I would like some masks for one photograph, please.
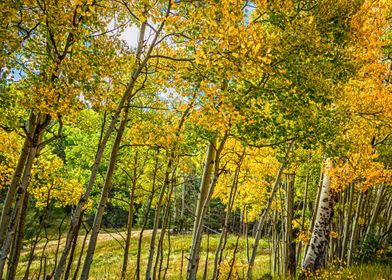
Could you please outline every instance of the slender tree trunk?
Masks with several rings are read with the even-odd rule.
[[[6,197],[3,206],[1,214],[0,223],[0,247],[2,245],[6,236],[9,223],[13,209],[12,210],[12,205],[17,194],[17,191],[21,184],[21,180],[23,180],[23,173],[25,172],[28,158],[31,151],[31,147],[40,145],[41,136],[43,132],[49,124],[50,119],[44,119],[42,124],[40,123],[41,115],[36,115],[32,109],[29,115],[28,123],[26,129],[29,132],[25,136],[24,143],[19,157],[18,162],[13,175],[10,186],[8,189]]]
[[[370,216],[371,211],[369,208],[369,207],[371,203],[371,196],[369,191],[367,190],[365,193],[362,207],[361,208],[360,218],[361,216],[363,219],[363,224],[362,222],[359,226],[359,234],[358,236],[360,240],[364,240],[366,231],[366,227],[367,221],[371,220],[370,219],[369,214]]]
[[[278,189],[281,175],[283,171],[284,166],[284,162],[279,168],[276,176],[274,184],[271,191],[270,196],[267,202],[267,204],[262,213],[258,221],[257,227],[255,233],[255,238],[252,250],[252,254],[248,262],[247,274],[246,279],[252,279],[252,270],[256,258],[259,241],[261,237],[261,233],[263,225],[265,222],[268,213],[272,204],[275,194]],[[289,153],[291,150],[293,144],[293,140],[289,145],[286,152],[285,157],[286,158],[288,157]]]
[[[33,261],[34,257],[35,250],[37,245],[40,240],[38,234],[37,234],[35,239],[31,247],[29,256],[28,263],[27,262],[25,273],[23,278],[26,279],[28,279],[30,271],[30,268]]]
[[[245,254],[246,260],[248,263],[250,258],[249,253],[249,232],[248,234],[249,227],[248,218],[247,209],[245,205],[244,209],[245,215],[244,235],[245,239]]]
[[[211,279],[218,279],[219,277],[220,267],[222,259],[223,252],[226,244],[229,224],[229,220],[235,200],[238,184],[239,175],[241,167],[245,153],[245,148],[244,148],[236,168],[232,185],[231,186],[230,191],[227,208],[222,232],[215,252],[214,263],[213,271]]]
[[[171,183],[171,187],[167,196],[164,215],[162,224],[162,228],[159,237],[156,261],[154,269],[154,277],[156,280],[155,276],[158,272],[158,279],[161,279],[161,276],[162,266],[164,258],[163,246],[164,238],[167,230],[169,237],[170,231],[170,210],[172,197],[176,184],[175,174],[176,172],[176,167],[172,172],[171,179],[172,177]],[[158,264],[158,259],[159,261],[159,267],[157,270]],[[169,247],[169,251],[170,253],[170,249]]]
[[[321,167],[318,185],[318,190],[316,198],[314,204],[311,222],[309,230],[309,234],[313,233],[315,223],[319,207],[320,198],[323,188],[323,174],[322,169]],[[309,248],[310,243],[308,243],[305,248],[303,258],[303,263],[304,261],[306,256]]]
[[[295,277],[296,265],[296,244],[294,239],[293,241],[292,226],[292,222],[294,214],[294,192],[295,174],[293,175],[288,175],[288,181],[286,187],[287,187],[286,192],[286,201],[285,199],[286,207],[286,220],[285,224],[286,244],[285,243],[286,261],[285,266],[290,278],[291,279]]]
[[[20,183],[20,182],[26,162],[29,152],[29,140],[26,136],[19,158],[19,159],[12,178],[11,183],[8,189],[6,197],[4,201],[2,210],[1,214],[0,225],[0,245],[3,244],[5,237],[7,228],[12,211],[12,204],[16,194],[17,189]]]
[[[124,279],[126,274],[128,262],[129,254],[130,243],[131,239],[133,222],[134,211],[134,207],[135,193],[137,182],[137,170],[138,152],[136,151],[134,159],[134,168],[133,172],[132,183],[130,193],[130,201],[128,214],[127,227],[127,233],[125,243],[123,262],[121,276],[122,279]]]
[[[203,226],[203,208],[206,203],[208,195],[208,191],[211,186],[214,168],[216,157],[216,139],[213,139],[209,144],[207,150],[203,174],[200,186],[200,190],[197,202],[195,213],[194,227],[193,227],[191,248],[189,261],[187,271],[187,280],[195,280],[198,267],[199,259],[199,251],[200,245]]]
[[[168,250],[167,254],[166,263],[164,271],[164,274],[162,279],[166,279],[167,271],[168,273],[170,259],[171,251],[171,234],[170,229],[167,234],[168,242]],[[169,224],[171,224],[171,221],[169,221]]]
[[[72,266],[75,253],[75,252],[77,245],[78,236],[75,236],[74,240],[73,240],[70,254],[67,266],[66,268],[65,275],[64,279],[69,279],[70,271],[71,273],[71,268]],[[82,223],[82,220],[79,220],[78,229],[77,229],[79,233],[79,229]],[[83,213],[82,214],[83,216]]]
[[[82,246],[78,259],[75,269],[74,274],[72,279],[75,280],[77,279],[79,271],[81,264],[82,259],[87,239],[91,230],[92,229],[87,229],[87,227],[82,223],[86,231],[82,244]]]
[[[333,199],[334,194],[331,188],[330,183],[329,173],[332,167],[332,161],[327,158],[326,163],[325,172],[323,178],[322,190],[320,196],[320,200],[318,204],[318,208],[317,215],[315,221],[314,228],[310,242],[309,248],[305,256],[302,268],[306,270],[311,269],[315,270],[322,266],[324,262],[324,260],[328,246],[330,232],[331,230],[331,221],[333,216],[334,198]]]
[[[274,274],[276,274],[278,270],[278,266],[279,250],[278,225],[277,227],[278,221],[278,212],[276,208],[274,210],[273,216],[272,235],[272,244],[273,250],[272,248],[273,254],[273,262],[272,266]]]
[[[60,280],[62,274],[64,269],[69,251],[71,248],[72,242],[78,233],[77,228],[79,221],[82,217],[82,213],[84,206],[88,199],[93,188],[106,145],[115,128],[118,119],[124,107],[128,108],[128,104],[134,93],[134,88],[136,81],[147,62],[152,51],[152,48],[150,48],[147,55],[143,60],[136,68],[133,73],[121,100],[118,105],[116,110],[102,140],[99,144],[95,159],[88,184],[84,193],[80,199],[71,220],[71,224],[67,236],[63,252],[55,272],[54,279],[56,280]],[[140,32],[136,54],[136,61],[140,62],[141,55],[144,41],[144,36],[147,24],[143,22],[140,29]],[[153,45],[157,38],[158,32],[154,38]]]
[[[386,230],[383,232],[382,239],[384,241],[388,234],[392,232],[392,214],[391,216],[392,211],[388,212],[391,213],[386,217],[390,217],[389,218],[387,221],[387,223]],[[391,200],[392,202],[392,199]]]
[[[368,226],[366,230],[366,234],[364,239],[370,235],[374,230],[375,225],[380,212],[380,210],[384,197],[384,193],[385,188],[384,187],[384,182],[379,188],[377,191],[377,195],[375,203],[373,210],[371,214],[370,220]]]
[[[279,203],[281,211],[278,211],[278,218],[281,222],[279,226],[278,232],[279,232],[278,240],[278,244],[279,260],[278,258],[279,264],[278,269],[278,274],[283,276],[284,278],[285,270],[285,261],[286,257],[285,244],[285,220],[284,203],[284,199],[282,195],[282,192],[278,192],[279,194]],[[285,185],[283,182],[282,186],[285,187]]]
[[[90,240],[81,276],[81,280],[87,280],[91,266],[98,236],[101,226],[102,220],[106,206],[107,201],[111,188],[113,175],[115,170],[116,162],[121,141],[127,120],[128,116],[129,107],[127,106],[124,110],[124,114],[117,131],[116,137],[113,144],[108,167],[107,169],[105,181],[103,186],[101,195],[97,210],[95,216],[92,228],[92,233],[90,237]]]
[[[58,235],[57,244],[54,256],[54,262],[53,267],[54,267],[50,276],[49,275],[49,279],[52,279],[54,275],[56,267],[57,267],[58,259],[58,255],[60,247],[60,245],[62,237],[62,226],[64,222],[67,217],[67,215],[65,215],[62,220],[58,229]],[[46,228],[44,228],[45,232],[45,235],[47,239],[47,235]]]
[[[204,268],[203,276],[203,280],[206,280],[207,279],[208,267],[209,256],[210,246],[210,231],[208,231],[207,234],[207,249],[205,261]]]
[[[174,198],[173,205],[173,219],[172,224],[175,225],[177,224],[178,211],[177,200],[177,178],[175,177],[174,176],[172,181],[173,183],[173,194]]]
[[[350,232],[351,225],[352,221],[351,219],[353,203],[354,198],[355,194],[354,189],[354,185],[355,184],[351,183],[348,188],[347,192],[348,196],[348,203],[349,203],[347,211],[346,211],[343,235],[343,238],[341,252],[341,263],[345,258],[348,239]]]
[[[383,212],[386,213],[385,217],[389,217],[389,219],[386,219],[385,224],[382,231],[380,232],[383,233],[379,235],[384,236],[385,236],[391,231],[392,227],[392,197],[388,199],[388,204],[386,205],[389,205],[385,211]]]
[[[338,210],[339,208],[338,215],[338,221],[337,230],[339,238],[335,240],[335,247],[333,253],[333,257],[340,258],[341,256],[342,239],[344,228],[344,219],[345,213],[344,208],[346,204],[348,190],[347,188],[343,191],[339,192],[339,205]]]
[[[161,230],[159,234],[157,250],[157,253],[153,270],[153,279],[161,279],[162,263],[163,265],[164,255],[164,249],[163,247],[164,239],[166,232],[166,231],[170,232],[170,214],[171,200],[173,193],[173,187],[174,185],[172,180],[172,183],[167,195],[166,202],[164,209],[164,212],[161,225]],[[173,174],[172,177],[173,179]]]
[[[42,270],[44,270],[43,273],[43,279],[47,278],[46,277],[46,258],[45,253],[49,240],[46,234],[45,238],[45,242],[42,251],[40,259],[40,265],[38,274],[37,279],[40,279]]]
[[[16,274],[16,270],[18,266],[20,254],[22,248],[24,232],[25,224],[26,220],[27,210],[29,199],[29,194],[27,191],[26,194],[24,198],[23,205],[21,211],[17,228],[17,234],[16,234],[11,254],[10,260],[8,263],[8,268],[6,278],[7,280],[11,280],[15,279]]]
[[[302,211],[301,218],[300,231],[301,233],[304,229],[305,221],[305,217],[307,205],[308,201],[307,202],[308,196],[309,177],[309,173],[307,173],[305,181],[305,186]],[[302,241],[300,241],[298,245],[297,255],[296,259],[298,263],[299,258],[300,259],[302,247]]]
[[[347,265],[350,266],[352,263],[352,258],[356,243],[358,231],[358,220],[360,216],[360,212],[362,207],[364,193],[361,190],[359,195],[358,198],[356,210],[353,227],[352,229],[350,241],[348,249]]]
[[[150,248],[149,255],[146,272],[146,279],[151,279],[151,272],[152,266],[155,250],[155,243],[157,232],[159,225],[159,220],[163,199],[166,192],[170,185],[172,187],[168,190],[170,197],[173,189],[173,180],[171,185],[170,182],[174,178],[175,174],[175,167],[173,171],[173,168],[175,155],[175,146],[170,152],[168,158],[168,162],[165,173],[163,185],[159,196],[154,218],[154,223],[152,235],[150,243]],[[179,136],[183,125],[185,121],[193,104],[192,102],[183,113],[175,133],[177,137]],[[160,242],[163,242],[164,230],[162,229],[160,236]],[[166,211],[164,220],[167,224],[168,217],[166,214]],[[154,267],[153,277],[155,280],[156,267]],[[156,261],[158,261],[159,257],[159,252],[158,250]],[[170,208],[166,208],[168,212]],[[162,248],[161,244],[159,248]],[[170,174],[172,175],[170,179]],[[169,202],[167,205],[169,206]]]
[[[182,250],[181,253],[181,260],[180,275],[181,280],[183,276],[184,259],[184,250]]]
[[[233,272],[233,268],[235,264],[236,259],[236,255],[238,250],[239,239],[240,235],[237,235],[236,243],[233,254],[232,261],[230,267],[229,273],[227,277],[227,280],[230,280],[231,278],[231,276]]]
[[[267,202],[267,204],[260,217],[258,221],[255,238],[252,250],[252,253],[248,263],[247,276],[247,280],[252,279],[252,269],[256,258],[257,252],[258,247],[261,236],[262,227],[267,216],[267,214],[272,204],[275,194],[278,189],[281,175],[284,167],[284,164],[280,164],[282,165],[280,166],[277,174],[275,180],[270,196]]]
[[[151,195],[149,199],[147,210],[144,218],[144,222],[139,236],[138,247],[136,269],[135,274],[136,272],[136,279],[139,280],[140,278],[140,263],[141,259],[142,241],[144,231],[146,227],[147,222],[149,213],[150,213],[152,202],[155,193],[156,181],[158,169],[158,163],[159,159],[157,154],[153,173],[152,188]]]
[[[63,273],[66,264],[67,258],[72,246],[73,240],[77,237],[79,228],[77,227],[81,222],[83,215],[82,215],[84,207],[87,202],[94,185],[96,178],[104,152],[107,143],[114,129],[119,115],[124,105],[126,98],[128,101],[128,94],[131,94],[127,91],[127,96],[124,95],[122,100],[115,113],[109,126],[106,131],[104,136],[99,144],[97,152],[95,158],[90,177],[88,184],[81,198],[80,198],[75,210],[72,216],[69,230],[66,239],[64,248],[58,265],[55,271],[54,280],[60,280],[61,276]]]
[[[208,146],[205,164],[203,172],[197,204],[193,231],[190,255],[187,271],[187,279],[192,280],[196,279],[197,272],[200,255],[200,248],[204,224],[204,219],[215,187],[219,176],[219,168],[220,156],[228,136],[227,130],[224,136],[218,146],[216,137],[210,142]]]
[[[181,222],[182,224],[184,221],[185,205],[185,198],[186,186],[186,182],[187,182],[185,174],[183,172],[183,180],[184,180],[182,185],[181,198],[181,210],[180,214]]]
[[[159,225],[159,216],[160,218],[162,204],[165,193],[170,183],[170,175],[173,163],[172,157],[173,155],[171,154],[167,165],[164,177],[164,182],[161,188],[156,207],[155,212],[154,218],[153,229],[150,244],[149,256],[146,271],[146,280],[150,280],[151,278],[151,272],[153,260],[155,252],[155,242],[158,229]]]
[[[8,256],[15,232],[15,228],[17,225],[20,212],[23,206],[23,202],[26,195],[27,189],[32,167],[37,151],[37,146],[33,145],[32,147],[29,147],[29,153],[26,164],[21,183],[18,189],[17,194],[15,205],[10,218],[9,223],[4,241],[2,247],[0,254],[0,279],[2,279],[3,272],[7,257]]]
[[[384,223],[379,227],[378,233],[381,238],[381,242],[385,242],[386,240],[386,238],[391,231],[392,227],[392,197],[388,199],[385,200],[387,201],[385,209],[383,212],[385,214],[382,216],[386,217],[390,217],[388,218],[386,218]]]

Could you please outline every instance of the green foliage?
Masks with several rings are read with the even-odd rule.
[[[378,236],[372,231],[361,243],[355,256],[355,260],[359,263],[390,263],[392,260],[392,252],[389,243],[385,248],[385,244],[381,240],[380,236]]]

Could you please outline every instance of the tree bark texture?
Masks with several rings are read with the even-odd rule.
[[[322,266],[324,262],[328,246],[330,233],[331,229],[331,222],[333,217],[334,197],[334,193],[330,185],[330,180],[329,173],[332,167],[332,162],[329,158],[326,161],[321,192],[319,201],[318,208],[313,231],[308,250],[305,256],[302,266],[303,269],[308,270],[308,269],[315,270]]]

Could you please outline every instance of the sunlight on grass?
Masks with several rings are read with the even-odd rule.
[[[123,256],[122,238],[117,234],[102,233],[99,237],[90,274],[90,279],[120,279]],[[168,256],[168,237],[166,234],[164,244],[164,256],[158,260],[157,267],[161,266],[161,275],[157,278],[162,279],[164,274],[166,279],[185,279],[191,235],[180,235],[170,236],[171,252]],[[358,279],[362,280],[373,279],[392,279],[392,267],[384,265],[373,264],[355,267],[336,269],[332,266],[319,273],[314,279]],[[227,279],[230,273],[230,279],[244,279],[246,275],[247,262],[246,253],[246,243],[244,238],[239,237],[237,251],[233,265],[233,255],[238,236],[230,235],[227,241],[220,270],[220,279]],[[35,278],[48,272],[52,271],[55,263],[55,254],[57,247],[57,241],[49,241],[42,259],[41,258],[44,243],[39,243],[30,270],[30,277]],[[219,235],[205,235],[202,241],[198,275],[198,279],[202,279],[206,272],[206,279],[210,279],[213,267],[214,255],[219,239]],[[262,279],[263,275],[270,273],[270,264],[269,245],[267,240],[261,240],[253,272],[253,279]],[[137,263],[138,235],[134,234],[131,240],[130,255],[126,279],[134,279]],[[140,264],[141,277],[143,280],[147,264],[150,244],[150,232],[143,237]],[[17,274],[17,278],[23,277],[29,257],[29,248],[25,247],[20,260],[21,264]],[[70,275],[71,280],[74,275],[83,237],[79,237],[75,255]],[[253,239],[249,237],[249,247],[253,246]],[[204,270],[207,262],[207,271]],[[59,244],[63,245],[64,240]],[[82,268],[80,266],[79,275]],[[277,277],[273,279],[282,279]]]
[[[96,249],[90,275],[90,279],[119,279],[121,271],[123,255],[123,249],[119,242],[114,239],[115,236],[122,243],[121,237],[117,234],[110,235],[105,233],[100,235]],[[189,252],[189,246],[191,239],[191,235],[182,235],[170,236],[171,250],[168,256],[168,239],[166,234],[164,244],[164,252],[163,257],[158,260],[157,266],[161,265],[161,278],[165,272],[167,279],[184,279],[186,274],[187,259]],[[42,261],[40,256],[42,255],[43,244],[38,244],[34,259],[30,268],[30,276],[35,278],[39,275],[40,269],[42,276],[44,267],[47,272],[53,270],[55,262],[55,254],[57,246],[57,241],[50,241],[47,246]],[[202,241],[198,277],[202,279],[205,272],[206,257],[208,252],[207,269],[206,274],[209,279],[213,266],[214,255],[220,236],[214,235],[209,236],[204,236]],[[241,237],[238,242],[238,247],[233,268],[230,274],[232,279],[238,279],[243,278],[246,272],[245,239]],[[269,267],[268,244],[262,240],[259,247],[259,254],[255,262],[255,276],[259,276],[269,271]],[[224,276],[229,273],[230,267],[233,262],[233,254],[237,239],[237,236],[229,236],[223,256],[223,261],[221,269],[221,275]],[[137,264],[138,235],[135,235],[131,240],[130,255],[127,275],[127,279],[133,279]],[[141,277],[143,278],[147,263],[150,243],[150,234],[147,233],[143,238],[140,263]],[[23,252],[21,258],[21,268],[18,272],[18,277],[23,277],[29,256],[29,248],[27,247]],[[77,260],[80,253],[83,237],[79,237],[74,260],[70,275],[73,275],[76,269]],[[250,237],[248,246],[252,246],[253,241]],[[62,247],[63,239],[60,246],[60,253]],[[155,265],[155,259],[153,265]]]

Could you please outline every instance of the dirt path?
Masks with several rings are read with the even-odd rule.
[[[126,235],[126,231],[112,232],[106,232],[102,230],[100,234],[99,232],[98,238],[98,242],[116,240],[122,243],[125,242]],[[48,251],[49,250],[56,250],[56,249],[58,245],[58,239],[53,238],[51,239],[50,239],[46,245]],[[45,239],[41,239],[36,247],[36,250],[42,249],[45,245]],[[140,232],[142,231],[138,230],[133,230],[132,233],[132,238],[139,238]],[[150,229],[144,230],[143,236],[146,237],[151,236],[152,232],[151,228]],[[60,251],[64,244],[66,239],[65,234],[64,234],[62,238],[60,240]],[[78,236],[78,244],[82,243],[84,238],[84,234]],[[86,241],[87,245],[89,241],[89,236]],[[25,253],[30,250],[28,249],[31,247],[28,247],[26,252]],[[158,232],[159,234],[159,229]]]

